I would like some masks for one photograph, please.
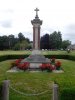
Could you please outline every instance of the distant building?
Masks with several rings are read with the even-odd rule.
[[[67,48],[67,49],[74,50],[75,50],[75,44],[71,45],[70,44]]]

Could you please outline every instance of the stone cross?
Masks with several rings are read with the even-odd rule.
[[[36,15],[38,18],[38,13],[39,9],[37,8],[33,11],[36,11]]]

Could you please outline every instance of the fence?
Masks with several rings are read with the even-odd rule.
[[[9,80],[5,80],[3,81],[2,90],[2,100],[9,100],[9,87],[10,81]],[[53,94],[52,92],[53,96],[52,94],[52,100],[58,100],[58,85],[57,84],[53,84],[53,88],[52,86],[53,90]],[[11,89],[16,92],[23,95],[27,96],[31,96],[34,95],[32,96],[36,95],[35,96],[47,93],[49,90],[47,90],[37,94],[26,94],[22,92],[18,91],[12,87],[10,86]]]

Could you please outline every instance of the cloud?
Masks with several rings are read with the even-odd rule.
[[[0,27],[7,28],[8,28],[12,27],[13,16],[14,10],[10,9],[3,9],[1,10],[0,11]]]
[[[65,26],[62,34],[64,40],[67,39],[73,42],[71,43],[74,44],[75,44],[75,24],[69,24],[71,25],[67,25],[66,28]]]
[[[0,22],[1,27],[6,28],[11,28],[12,26],[12,21],[10,20],[5,20]]]

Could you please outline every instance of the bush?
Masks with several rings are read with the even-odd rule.
[[[10,59],[14,59],[25,58],[29,56],[30,55],[1,55],[0,57],[0,61],[9,60]]]
[[[75,56],[69,55],[68,57],[68,61],[69,60],[75,61]]]
[[[66,88],[61,91],[60,100],[75,100],[75,88]]]
[[[16,55],[0,55],[0,61],[2,61],[12,59],[16,59],[23,58],[23,59],[28,57],[30,55],[26,54],[25,55],[23,54],[18,54]],[[75,61],[75,56],[71,55],[45,55],[45,57],[50,59],[51,58],[54,56],[56,59],[66,59]]]
[[[51,58],[55,57],[57,59],[68,59],[68,56],[70,55],[45,55],[45,57],[50,59]]]
[[[17,69],[18,68],[25,71],[26,70],[29,68],[30,64],[29,62],[23,62],[25,63],[21,63],[17,65]]]
[[[58,60],[55,64],[56,70],[59,70],[61,66],[61,62],[59,61]]]
[[[3,61],[8,59],[7,55],[4,55],[0,56],[0,61]]]

